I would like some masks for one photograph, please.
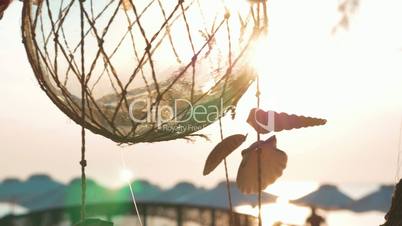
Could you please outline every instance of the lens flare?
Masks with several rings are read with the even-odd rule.
[[[130,183],[130,182],[133,178],[134,177],[133,172],[127,169],[121,169],[119,173],[119,176],[122,182],[126,183]]]

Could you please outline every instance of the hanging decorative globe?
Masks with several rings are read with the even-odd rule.
[[[266,19],[266,9],[260,1],[234,0],[140,0],[24,0],[22,33],[24,43],[30,64],[41,87],[57,107],[77,123],[82,124],[82,113],[85,112],[84,126],[91,131],[121,143],[155,142],[187,137],[215,121],[224,113],[234,108],[238,100],[245,92],[256,76],[250,62],[254,41],[265,27]]]

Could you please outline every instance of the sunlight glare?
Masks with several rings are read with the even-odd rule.
[[[297,199],[318,189],[319,187],[319,183],[315,182],[295,181],[279,181],[274,184],[268,187],[265,191],[266,192],[277,196],[284,199],[293,200]]]
[[[122,182],[126,183],[130,183],[134,176],[132,171],[131,171],[127,169],[121,169],[119,173],[120,179]]]
[[[263,226],[271,226],[277,222],[281,222],[288,225],[303,225],[307,217],[310,213],[309,208],[305,207],[300,207],[289,203],[289,200],[282,198],[278,198],[277,202],[270,204],[266,204],[262,206],[262,214]],[[253,207],[246,205],[242,206],[236,207],[236,211],[241,212],[239,213],[249,214],[254,216],[258,216],[258,207],[253,208]]]
[[[267,74],[267,59],[268,45],[269,41],[267,35],[261,35],[255,42],[253,48],[253,53],[251,57],[251,61],[253,65],[254,68],[259,76],[263,76]]]
[[[306,219],[310,213],[310,209],[307,207],[303,207],[291,204],[289,200],[297,199],[318,189],[319,185],[317,182],[286,181],[279,181],[274,184],[268,187],[265,192],[278,196],[278,197],[275,203],[265,204],[262,206],[262,210],[263,226],[272,226],[275,222],[281,222],[287,225],[303,225]],[[254,216],[258,216],[258,208],[246,205],[236,207],[236,210],[241,213],[249,214]]]

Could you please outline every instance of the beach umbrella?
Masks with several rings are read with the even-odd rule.
[[[293,203],[303,205],[310,206],[314,206],[318,208],[330,210],[331,209],[337,209],[346,208],[352,204],[355,201],[347,195],[340,191],[336,186],[332,185],[321,185],[319,189],[305,196],[293,201]]]
[[[213,207],[222,208],[226,208],[228,200],[225,199],[227,191],[227,186],[226,182],[220,182],[215,188],[208,190],[193,192],[189,194],[185,194],[178,200],[184,204],[188,204]],[[257,201],[253,195],[247,195],[242,193],[238,188],[235,182],[230,182],[229,184],[231,192],[231,196],[232,200],[234,206],[245,205],[250,205],[254,206],[257,205]],[[275,201],[277,197],[266,193],[263,196],[263,203],[271,203]]]
[[[393,184],[392,186],[382,185],[378,190],[373,192],[359,199],[354,202],[349,206],[347,208],[355,212],[363,212],[374,211],[387,212],[389,209],[391,205],[392,197],[395,187]]]

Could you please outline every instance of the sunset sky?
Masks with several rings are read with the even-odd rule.
[[[339,183],[391,183],[395,181],[399,132],[402,118],[402,4],[401,0],[361,0],[361,6],[351,20],[349,30],[340,30],[334,35],[330,32],[338,21],[337,0],[269,0],[270,23],[269,36],[263,53],[258,66],[262,82],[262,109],[326,118],[328,122],[327,126],[277,133],[278,147],[287,152],[289,158],[288,167],[280,181],[309,181]],[[0,180],[9,177],[25,178],[33,173],[47,173],[56,179],[66,182],[79,175],[80,141],[80,127],[70,120],[56,108],[38,86],[26,57],[20,34],[20,15],[22,3],[15,1],[0,22],[0,94],[1,98],[0,117]],[[224,177],[223,167],[206,177],[202,176],[202,171],[207,155],[219,140],[218,125],[214,124],[203,131],[212,141],[197,140],[194,144],[181,140],[168,142],[120,147],[108,139],[88,132],[88,175],[106,185],[117,186],[123,184],[118,175],[122,168],[121,155],[123,150],[128,169],[133,170],[134,178],[145,178],[162,186],[167,187],[184,180],[209,187],[213,186]],[[248,112],[255,104],[255,86],[240,101],[237,119],[233,122],[229,118],[224,120],[224,132],[226,136],[238,133],[249,133],[245,146],[252,143],[255,138],[252,128],[245,122]],[[234,180],[242,157],[239,149],[228,158],[230,177]]]

